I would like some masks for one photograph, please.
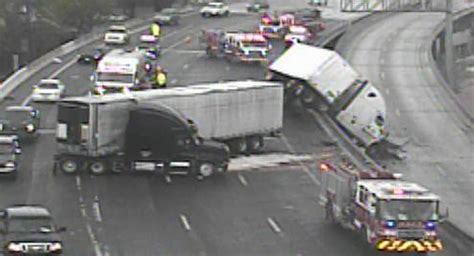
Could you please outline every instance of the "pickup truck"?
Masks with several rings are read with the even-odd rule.
[[[210,2],[200,10],[200,12],[201,16],[205,17],[216,16],[228,16],[229,14],[229,7],[223,3],[219,2]]]

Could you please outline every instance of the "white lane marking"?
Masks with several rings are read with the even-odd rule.
[[[395,112],[395,113],[399,118],[401,115],[400,110],[397,108]]]
[[[240,182],[243,186],[247,186],[248,184],[248,183],[243,175],[239,174],[238,173],[238,178]]]
[[[169,175],[165,175],[165,179],[167,183],[171,183],[172,181],[170,176]]]
[[[177,53],[181,53],[196,54],[202,54],[205,53],[203,54],[207,53],[203,50],[174,50],[173,52]]]
[[[169,82],[174,85],[177,83],[177,79],[173,79]]]
[[[386,91],[386,95],[390,95],[390,89],[387,88],[385,91]]]
[[[189,42],[189,38],[188,36],[184,38],[183,39],[176,42],[167,48],[163,49],[161,53],[162,54],[163,54],[173,49],[182,44],[187,42],[188,40]]]
[[[81,180],[79,176],[76,176],[76,186],[80,192],[81,189]]]
[[[29,95],[21,102],[21,106],[25,106],[28,105],[31,100],[31,94]]]
[[[94,246],[94,250],[95,256],[101,256],[103,255],[101,250],[100,247],[99,243],[96,238],[96,237],[93,232],[91,225],[88,222],[86,226],[89,237],[92,242]]]
[[[381,80],[385,80],[385,73],[383,72],[381,72],[380,75]]]
[[[231,67],[230,69],[230,66],[226,66],[225,69],[226,71],[230,71]]]
[[[100,201],[97,195],[96,194],[93,205],[94,213],[95,220],[98,222],[102,222],[102,216],[100,208]]]
[[[320,182],[316,177],[309,169],[309,168],[300,161],[297,161],[299,165],[303,168],[303,170],[310,178],[315,184],[319,186],[320,184]],[[296,152],[287,139],[286,136],[282,135],[281,138],[282,141],[289,150],[294,154],[296,154]]]
[[[437,164],[436,163],[436,167],[441,175],[445,177],[447,176],[446,172],[445,171],[442,167]]]
[[[275,233],[281,233],[282,231],[276,222],[270,217],[266,219],[268,220],[267,221],[270,226]]]
[[[184,71],[185,70],[189,68],[189,64],[185,64],[183,67]]]
[[[180,219],[185,229],[185,230],[190,231],[191,229],[191,227],[186,216],[183,214],[181,214],[180,217]]]

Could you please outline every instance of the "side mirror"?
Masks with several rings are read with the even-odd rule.
[[[65,227],[59,227],[57,230],[57,232],[61,233],[67,231],[67,228]]]
[[[14,151],[15,154],[21,154],[21,152],[22,152],[20,148],[16,148]]]
[[[448,219],[449,215],[449,209],[447,206],[444,213],[445,214],[441,213],[439,217],[439,222],[442,223],[446,221]]]

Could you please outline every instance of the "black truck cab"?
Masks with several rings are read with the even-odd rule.
[[[229,158],[229,149],[225,144],[201,138],[198,135],[198,129],[191,120],[187,120],[182,114],[175,110],[160,104],[150,103],[140,103],[130,114],[130,119],[126,131],[125,150],[125,154],[130,165],[133,171],[147,171],[162,170],[166,172],[187,172],[192,171],[203,176],[209,176],[218,171],[226,171]]]

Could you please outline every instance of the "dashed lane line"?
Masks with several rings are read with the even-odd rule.
[[[191,231],[191,227],[187,218],[184,214],[180,214],[180,219],[186,231]]]
[[[281,233],[282,231],[280,227],[278,225],[275,220],[270,217],[268,217],[267,220],[267,222],[270,226],[272,230],[276,233]]]
[[[171,177],[169,176],[171,175],[165,175],[165,179],[166,183],[171,183],[172,181]]]
[[[238,178],[240,182],[243,186],[248,186],[248,183],[244,176],[242,174],[238,174]]]

